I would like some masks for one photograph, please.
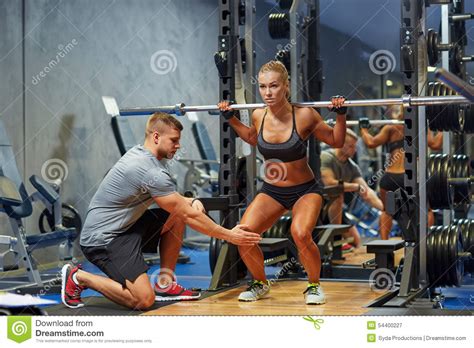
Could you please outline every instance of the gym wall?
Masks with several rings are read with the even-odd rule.
[[[120,156],[110,125],[110,117],[106,114],[101,99],[102,94],[114,96],[121,105],[146,105],[175,103],[183,101],[190,105],[214,103],[218,97],[218,79],[212,56],[216,48],[217,26],[218,22],[215,1],[210,0],[197,2],[193,0],[180,0],[179,9],[175,1],[88,0],[84,1],[65,0],[61,1],[11,0],[0,2],[0,28],[2,35],[0,42],[0,70],[4,83],[0,84],[0,115],[5,122],[17,156],[17,162],[25,184],[31,174],[40,174],[45,163],[54,158],[64,162],[67,175],[63,185],[63,201],[76,206],[84,219],[87,207],[100,181]],[[183,157],[199,157],[192,138],[189,121],[181,117],[185,130],[182,139]],[[39,207],[27,224],[27,230],[37,232],[37,218],[43,207]],[[48,260],[53,249],[35,252],[40,262]],[[9,233],[8,221],[0,220],[2,233]],[[140,143],[143,139],[143,128],[139,123],[137,138]],[[160,65],[159,57],[169,57],[169,65]],[[214,118],[203,117],[203,122],[213,127]],[[213,136],[214,146],[218,149],[218,139]],[[25,40],[21,40],[24,29]]]

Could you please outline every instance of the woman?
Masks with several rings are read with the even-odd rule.
[[[387,191],[394,191],[400,188],[404,189],[404,178],[405,170],[404,165],[405,153],[403,149],[404,145],[404,124],[388,125],[384,126],[376,136],[372,136],[368,131],[370,124],[367,119],[361,119],[359,123],[361,135],[364,142],[369,148],[374,148],[383,145],[387,145],[389,157],[385,163],[384,173],[379,183],[381,199],[385,208],[385,202]],[[381,238],[385,240],[389,238],[389,234],[392,227],[392,216],[386,213],[384,208],[380,217],[380,221],[379,225]],[[442,144],[442,133],[438,133],[435,137],[429,129],[428,131],[427,144],[433,150],[437,150],[441,148]],[[389,110],[391,118],[395,120],[403,120],[403,109],[401,105],[391,106]],[[429,209],[428,218],[428,225],[431,226],[434,222],[434,217],[433,212]]]
[[[337,113],[335,128],[329,127],[314,109],[293,107],[288,101],[289,91],[288,73],[283,64],[277,61],[270,61],[262,66],[258,74],[259,92],[267,107],[255,110],[252,114],[252,125],[249,127],[240,122],[228,102],[218,103],[223,115],[243,141],[257,147],[265,160],[266,174],[262,188],[248,207],[240,223],[249,225],[250,230],[260,234],[267,230],[288,210],[292,210],[291,234],[298,250],[300,260],[308,275],[309,283],[304,293],[307,304],[325,304],[325,297],[319,281],[321,263],[319,251],[312,238],[312,232],[316,224],[322,204],[322,185],[314,179],[314,175],[308,164],[307,149],[307,140],[311,135],[333,147],[343,147],[346,127],[345,116],[344,97],[333,97],[331,110]],[[253,279],[248,289],[240,294],[239,301],[255,301],[268,295],[271,287],[265,276],[263,253],[258,245],[250,247],[239,247],[239,252]]]

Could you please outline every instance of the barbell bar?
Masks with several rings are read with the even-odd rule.
[[[374,99],[346,100],[342,106],[354,107],[371,106],[378,106],[401,105],[405,107],[428,105],[463,104],[470,102],[462,96],[445,96],[441,97],[421,96],[412,96],[407,94],[399,98]],[[132,116],[149,115],[157,112],[161,112],[183,116],[188,112],[220,111],[217,105],[209,105],[187,106],[183,103],[172,106],[144,107],[128,107],[119,109],[120,116]],[[330,101],[314,101],[310,102],[296,102],[291,104],[298,107],[304,107],[323,108],[333,106]],[[261,103],[255,103],[253,104],[233,104],[232,109],[239,110],[265,108],[267,104]]]
[[[370,125],[373,126],[398,125],[403,125],[404,121],[400,120],[386,119],[382,119],[380,120],[369,120]],[[359,121],[357,120],[349,120],[345,122],[347,127],[355,126],[355,127],[359,126]],[[325,121],[325,122],[331,125],[331,124],[335,124],[335,120],[331,119],[329,119]]]
[[[461,79],[457,76],[446,70],[442,68],[437,68],[435,71],[435,78],[439,81],[446,85],[457,93],[463,96],[469,100],[474,104],[474,87],[467,82]]]
[[[165,106],[157,108],[136,108],[128,109],[131,114],[123,113],[120,111],[116,102],[113,97],[107,97],[103,96],[102,99],[105,107],[108,114],[112,116],[129,116],[150,115],[158,110],[162,112],[170,113],[181,112],[179,111],[185,104],[177,104],[175,107],[171,106]],[[371,126],[378,126],[391,125],[404,124],[404,121],[398,120],[369,120]],[[355,120],[346,120],[346,126],[359,126],[359,121]],[[199,108],[198,112],[199,111],[207,111],[202,109],[207,106],[203,106],[199,107],[194,107],[193,111],[197,111],[195,108]],[[265,104],[242,104],[248,107],[256,105],[260,106]],[[332,119],[324,121],[329,124],[336,122]],[[220,115],[216,111],[213,115]]]

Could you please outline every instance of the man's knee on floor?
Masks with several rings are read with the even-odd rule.
[[[132,301],[132,307],[135,309],[141,310],[145,310],[149,308],[154,304],[155,300],[155,296],[154,292],[150,292],[140,296],[134,297]]]

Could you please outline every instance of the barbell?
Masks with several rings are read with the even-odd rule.
[[[429,65],[434,66],[438,63],[441,51],[448,51],[456,46],[452,43],[446,44],[442,44],[439,37],[438,33],[433,29],[429,29],[427,35],[427,48]]]
[[[413,96],[406,94],[398,98],[374,99],[346,100],[343,105],[349,107],[382,106],[399,105],[406,107],[429,105],[464,104],[469,104],[470,102],[462,96],[441,96],[437,97],[431,96]],[[165,106],[147,107],[127,107],[119,109],[116,105],[115,99],[111,97],[102,97],[105,106],[108,113],[113,116],[121,115],[122,116],[137,116],[150,115],[156,112],[162,112],[179,116],[183,116],[188,112],[219,112],[217,105],[207,105],[187,106],[183,103]],[[331,101],[311,101],[309,102],[296,102],[291,104],[298,107],[324,108],[332,107]],[[265,108],[267,104],[261,103],[255,103],[251,104],[233,104],[232,108],[236,110],[241,110]]]

